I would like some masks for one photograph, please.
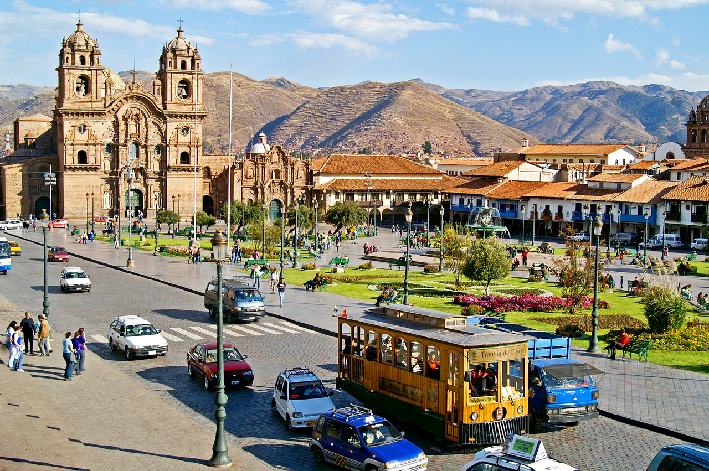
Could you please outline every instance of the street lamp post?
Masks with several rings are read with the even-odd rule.
[[[583,210],[584,220],[588,220],[589,222],[589,226],[588,230],[590,235],[592,231],[592,229],[590,221],[590,205],[586,202],[583,206]],[[582,225],[582,230],[583,228],[583,223]]]
[[[175,237],[175,223],[174,219],[175,213],[175,195],[172,195],[172,214],[171,216],[172,222],[171,224],[172,228],[171,232],[173,240]]]
[[[180,214],[180,194],[178,194],[177,197],[177,213],[179,217]],[[178,217],[177,226],[177,229],[179,232],[180,228],[180,220]]]
[[[618,256],[620,253],[620,227],[621,217],[622,213],[621,204],[619,204],[617,212],[618,218],[616,222],[617,224],[617,234],[616,249]]]
[[[128,246],[129,253],[127,263],[127,267],[134,267],[134,261],[132,255],[132,218],[133,214],[132,205],[133,196],[132,191],[132,186],[133,176],[132,171],[129,160],[126,164],[126,176],[128,183],[128,199],[127,203],[129,210],[129,248]]]
[[[535,234],[536,230],[537,214],[537,204],[533,204],[532,207],[533,207],[532,220],[533,231],[532,232],[532,246],[536,245],[535,244]]]
[[[318,216],[317,212],[318,208],[318,203],[316,198],[313,198],[313,205],[315,214],[314,229],[314,235],[315,253],[319,252],[318,251]]]
[[[522,218],[522,246],[524,247],[526,241],[525,240],[525,214],[526,206],[522,203],[520,207],[521,208]]]
[[[662,225],[662,236],[663,240],[662,249],[662,256],[661,258],[664,262],[665,258],[665,249],[666,245],[665,238],[665,222],[667,214],[667,210],[664,210],[662,214],[663,218]]]
[[[44,274],[43,297],[43,315],[47,318],[49,314],[48,284],[48,259],[47,242],[46,233],[49,226],[49,216],[44,208],[39,218],[43,233],[43,251],[44,255],[43,262]]]
[[[294,206],[295,210],[295,230],[293,238],[293,262],[292,267],[297,269],[297,260],[298,238],[298,220],[299,204],[297,201]]]
[[[603,225],[600,219],[600,216],[597,215],[593,225],[593,229],[592,234],[596,236],[596,245],[594,269],[594,293],[592,315],[592,334],[589,343],[588,352],[596,353],[600,352],[598,344],[598,337],[597,333],[598,323],[598,288],[599,252],[600,240]]]
[[[262,259],[266,260],[266,224],[267,214],[268,204],[264,202],[263,205],[263,231],[262,236],[263,234],[262,247]]]
[[[367,231],[369,234],[369,230],[370,220],[369,215],[371,212],[371,188],[372,184],[371,181],[371,177],[372,177],[370,173],[365,173],[364,176],[366,179],[365,185],[367,192],[368,209],[367,226]]]
[[[154,255],[157,256],[158,254],[158,210],[158,203],[156,200],[155,215],[155,246]]]
[[[86,196],[86,232],[88,235],[89,231],[89,197],[90,195],[87,191]]]
[[[428,246],[430,246],[430,213],[431,201],[426,199],[425,203],[427,208],[427,215],[426,238]]]
[[[409,255],[409,240],[411,229],[411,225],[413,214],[410,205],[405,214],[405,218],[407,225],[407,233],[406,256],[405,273],[404,290],[404,294],[403,303],[407,306],[409,302],[408,300],[409,288],[409,268],[410,264]]]
[[[648,221],[650,214],[648,209],[645,209],[644,214],[645,224],[644,245],[644,254],[643,263],[646,263],[647,259],[647,254],[648,232]]]
[[[94,201],[95,195],[93,191],[92,190],[91,197],[91,230],[94,234],[95,232],[95,222],[94,205]]]
[[[213,454],[208,463],[210,467],[224,468],[232,466],[232,461],[228,455],[228,445],[225,437],[224,426],[226,415],[225,407],[228,398],[224,391],[225,387],[224,380],[224,357],[223,308],[222,263],[227,260],[227,250],[228,240],[222,233],[221,229],[217,229],[215,236],[211,239],[214,258],[217,264],[217,296],[218,300],[217,351],[217,382],[215,400],[216,405],[215,416],[217,426],[213,448]]]
[[[284,279],[284,241],[285,213],[281,210],[281,230],[280,253],[280,275],[279,279]]]
[[[444,213],[445,211],[443,206],[441,204],[439,211],[441,219],[440,229],[439,252],[439,273],[442,273],[443,247],[444,224]]]

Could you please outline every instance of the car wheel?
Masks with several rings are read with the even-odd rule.
[[[529,419],[529,431],[530,433],[534,433],[537,431],[538,427],[538,422],[534,411],[530,406]]]
[[[109,347],[110,347],[112,352],[116,352],[118,347],[116,343],[113,343],[111,339],[109,339]]]
[[[377,471],[378,468],[376,466],[372,465],[369,465],[365,467],[365,471]]]
[[[270,407],[275,407],[276,405],[275,398],[272,397],[270,404]]]
[[[131,352],[130,351],[126,345],[125,350],[125,356],[127,360],[132,360],[133,358],[133,353]]]
[[[578,421],[574,421],[576,422],[568,422],[567,425],[573,427],[578,426],[580,422]]]
[[[316,462],[319,463],[323,463],[325,462],[323,454],[321,449],[316,446],[312,446],[312,453]]]
[[[205,375],[204,378],[204,389],[206,390],[210,390],[211,388],[211,384],[209,380],[208,376]]]
[[[188,374],[190,377],[194,377],[194,371],[191,365],[191,364],[188,363],[188,369],[187,367],[188,373]]]
[[[60,285],[60,290],[63,292],[65,292],[65,287],[62,285]]]
[[[212,318],[216,317],[216,312],[213,306],[210,305],[208,308],[209,317]]]
[[[286,420],[286,426],[289,431],[293,431],[295,430],[293,426],[289,415],[288,417],[287,415]]]

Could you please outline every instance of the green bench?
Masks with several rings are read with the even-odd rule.
[[[528,268],[529,274],[531,276],[538,276],[548,281],[548,273],[547,269],[531,267],[533,268]]]
[[[623,248],[620,249],[620,254],[624,254],[625,256],[634,257],[637,255],[637,251],[633,249]]]
[[[244,269],[248,269],[255,265],[264,266],[268,264],[268,260],[264,259],[250,259],[245,261]]]
[[[624,359],[627,353],[629,358],[632,359],[632,354],[634,353],[638,355],[638,361],[642,360],[644,355],[646,362],[648,361],[648,351],[653,343],[649,340],[641,340],[631,339],[628,343],[623,350],[623,357]]]
[[[695,253],[691,254],[689,254],[684,257],[685,260],[688,261],[693,261],[697,260],[697,254]]]
[[[405,267],[406,265],[406,261],[404,260],[391,260],[387,263],[389,264],[389,269],[391,270],[393,266],[397,266],[400,271],[401,267]]]
[[[345,267],[349,265],[349,257],[336,257],[332,259],[331,259],[328,265],[329,266],[340,266]]]
[[[328,280],[326,279],[322,279],[321,283],[317,286],[320,292],[321,291],[326,291],[329,284],[330,284]]]

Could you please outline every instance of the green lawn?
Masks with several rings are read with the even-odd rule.
[[[374,303],[379,293],[368,288],[369,284],[392,282],[404,282],[404,271],[383,269],[369,270],[359,270],[355,268],[345,268],[345,274],[332,273],[332,269],[324,267],[319,270],[324,275],[331,275],[336,278],[344,276],[363,277],[363,279],[345,282],[335,279],[336,285],[326,288],[330,292]],[[705,352],[674,352],[651,350],[649,355],[651,362],[709,374],[709,355]],[[601,316],[609,314],[625,314],[646,322],[643,312],[643,306],[638,297],[628,296],[625,291],[616,290],[611,293],[599,293],[599,299],[610,302],[611,308],[598,311]],[[510,322],[523,324],[534,329],[552,331],[556,330],[556,325],[532,319],[538,317],[565,317],[569,315],[566,311],[556,311],[551,313],[508,312],[505,318]],[[461,306],[452,303],[452,297],[439,298],[410,295],[409,302],[417,306],[456,314],[460,312]],[[518,287],[538,287],[546,289],[556,295],[561,295],[561,289],[551,282],[529,283],[521,278],[511,277],[498,283]],[[446,273],[439,275],[425,275],[420,271],[413,271],[410,275],[410,283],[428,283],[435,285],[445,282],[451,282],[454,278],[452,274]],[[314,277],[315,271],[287,268],[285,271],[286,283],[301,286],[305,281]],[[602,347],[612,339],[605,339],[610,329],[599,329],[599,342]],[[588,340],[574,340],[573,344],[580,347],[588,347]],[[696,312],[692,316],[709,322],[709,316],[700,316]],[[590,309],[579,314],[590,315]]]

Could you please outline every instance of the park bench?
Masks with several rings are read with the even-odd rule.
[[[324,278],[322,281],[317,287],[320,291],[326,291],[329,284],[330,284],[329,280]]]
[[[548,272],[546,269],[542,268],[530,267],[529,269],[528,267],[529,275],[532,276],[538,276],[548,281]]]
[[[389,269],[392,269],[393,266],[397,266],[400,271],[401,267],[405,267],[406,265],[406,261],[404,260],[389,260],[388,265],[389,263]]]
[[[268,260],[264,259],[250,259],[245,261],[244,269],[246,270],[250,269],[253,265],[258,265],[262,267],[267,265],[268,264]]]
[[[347,257],[336,257],[332,259],[331,259],[328,265],[331,266],[340,266],[345,267],[349,265],[349,258]]]
[[[623,357],[624,359],[627,353],[629,358],[632,359],[632,354],[634,353],[638,355],[638,362],[645,356],[646,363],[648,360],[648,351],[652,344],[650,340],[631,339],[628,343],[623,350]]]
[[[399,304],[403,302],[403,298],[404,296],[403,292],[397,292],[397,294],[393,297],[389,297],[382,300],[383,303],[384,301],[387,305],[390,304]]]
[[[634,257],[637,255],[637,251],[633,249],[625,248],[621,248],[620,250],[620,254],[624,254],[625,256]]]

